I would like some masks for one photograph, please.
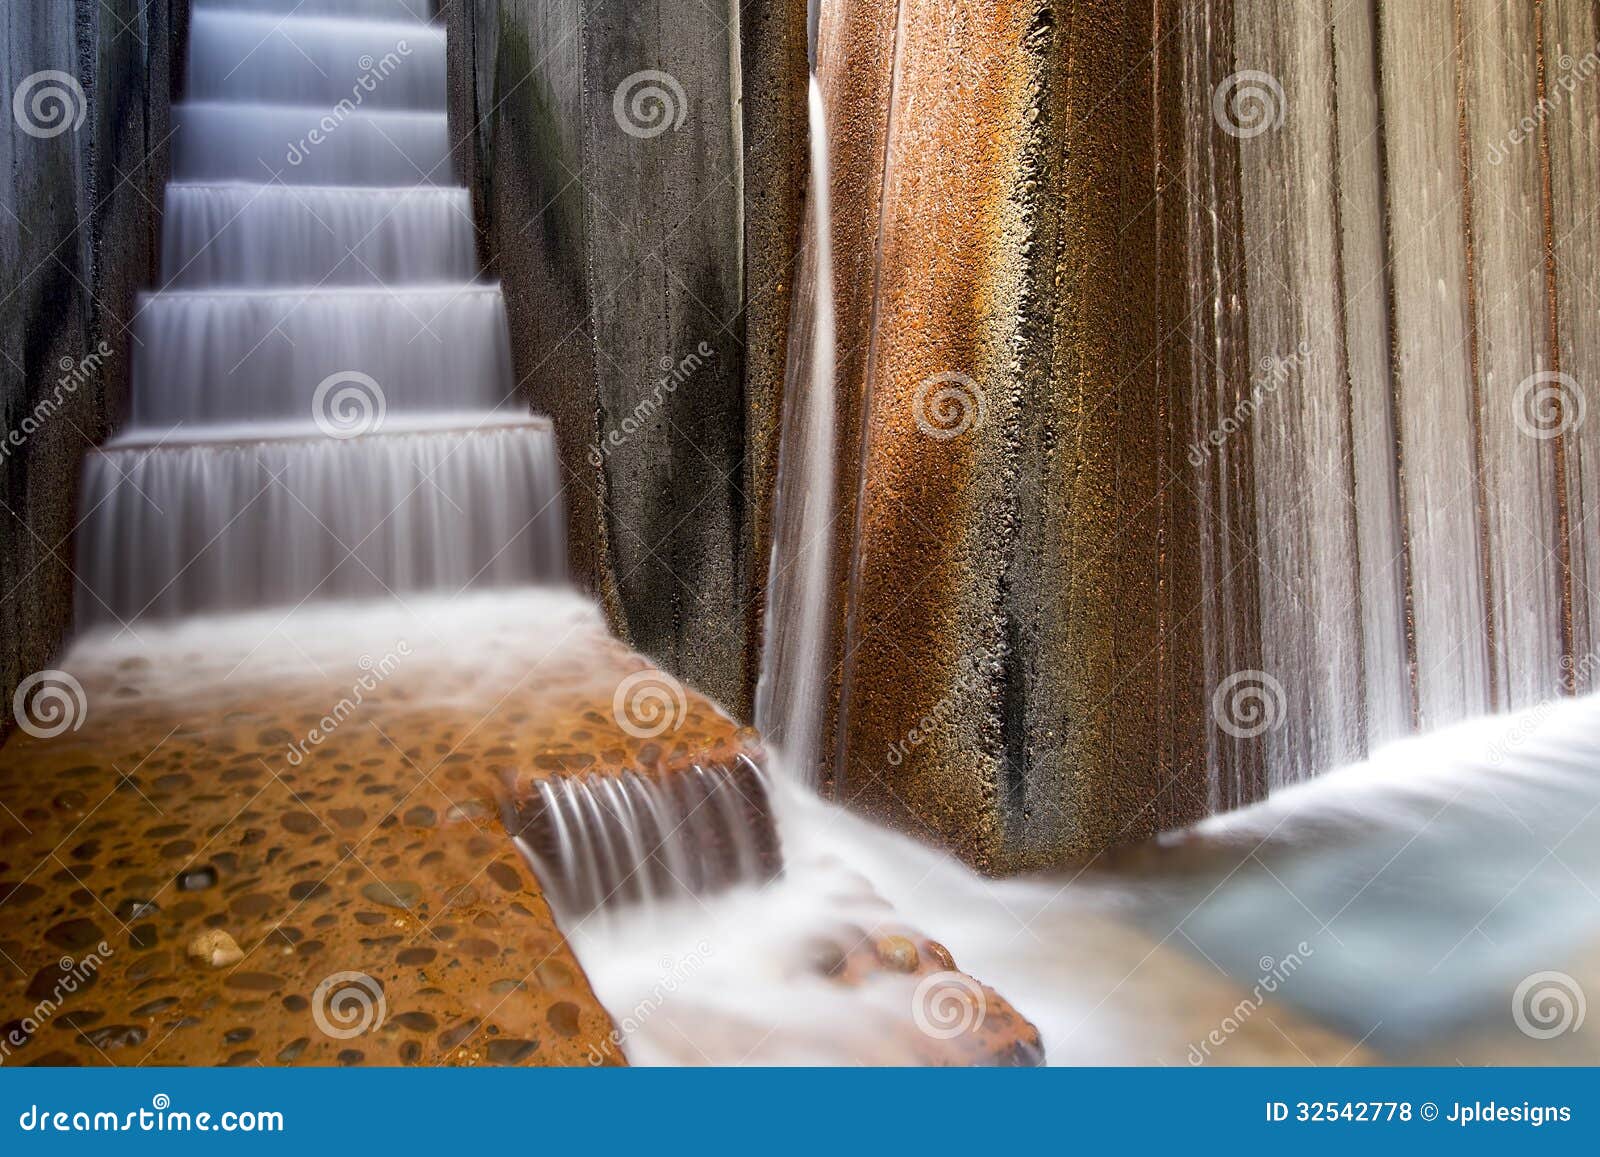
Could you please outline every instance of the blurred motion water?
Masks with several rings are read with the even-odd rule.
[[[189,46],[189,101],[174,107],[174,178],[165,195],[163,287],[138,299],[130,422],[86,462],[77,549],[79,627],[347,598],[557,583],[566,576],[565,515],[554,431],[518,405],[504,299],[498,285],[479,279],[469,193],[453,181],[445,104],[445,35],[426,0],[203,0],[194,14]]]
[[[637,1026],[623,1045],[634,1063],[904,1063],[889,1028],[915,1017],[916,985],[890,973],[844,989],[817,970],[818,944],[849,944],[883,928],[917,928],[948,946],[958,966],[999,990],[1041,1029],[1049,1063],[1335,1063],[1341,1060],[1567,1062],[1600,1058],[1592,1039],[1572,1031],[1585,984],[1600,980],[1600,699],[1590,698],[1474,722],[1386,747],[1369,760],[1276,794],[1271,800],[1057,877],[999,881],[982,878],[941,853],[871,824],[780,779],[771,787],[786,864],[782,878],[621,923],[581,923],[570,930],[581,959],[607,1008]]]

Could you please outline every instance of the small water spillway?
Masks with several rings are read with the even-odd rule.
[[[562,917],[572,923],[602,910],[655,905],[722,892],[737,884],[759,883],[776,875],[782,862],[764,773],[749,756],[742,755],[724,765],[696,765],[655,779],[633,772],[587,776],[558,776],[540,780],[513,806],[507,824],[540,872]]]
[[[292,0],[199,0],[190,29],[189,101],[174,108],[174,176],[166,194],[162,288],[143,296],[137,313],[132,411],[126,428],[86,464],[78,554],[80,626],[98,626],[326,599],[556,583],[565,577],[565,528],[553,431],[517,406],[504,304],[499,286],[478,280],[469,195],[452,177],[445,105],[445,35],[421,0],[297,3]]]

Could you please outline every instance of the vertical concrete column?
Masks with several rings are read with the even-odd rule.
[[[187,5],[179,0],[77,0],[71,3],[9,4],[1,16],[5,52],[0,63],[0,377],[0,732],[10,726],[13,691],[21,679],[46,665],[69,626],[74,582],[70,569],[77,483],[81,459],[114,427],[126,399],[134,294],[157,277],[161,190],[167,175],[169,108],[181,63]]]
[[[1178,629],[1198,632],[1203,641],[1200,684],[1189,693],[1200,700],[1238,673],[1262,667],[1254,444],[1247,425],[1257,405],[1249,355],[1242,211],[1240,140],[1214,112],[1215,93],[1235,71],[1234,0],[1174,1],[1158,6],[1156,36],[1161,48],[1157,92],[1163,249],[1181,245],[1186,259],[1180,267],[1163,260],[1163,328],[1169,378],[1186,389],[1191,434],[1183,455],[1196,505],[1199,564],[1199,613],[1176,619]],[[1250,803],[1266,793],[1266,776],[1262,745],[1213,717],[1206,719],[1207,803],[1215,811]],[[1174,399],[1174,409],[1182,420],[1183,399]]]
[[[939,4],[877,4],[877,26],[897,28],[886,117],[867,106],[837,127],[835,151],[881,130],[885,143],[862,386],[865,419],[841,682],[838,795],[997,871],[1058,863],[1202,814],[1208,794],[1198,699],[1199,595],[1195,497],[1175,469],[1191,431],[1188,376],[1163,342],[1162,318],[1173,313],[1182,240],[1161,230],[1178,219],[1157,207],[1158,100],[1177,101],[1178,85],[1158,89],[1150,6],[1119,2]]]
[[[683,0],[645,6],[626,0],[451,0],[443,10],[452,32],[454,112],[464,171],[480,193],[485,257],[506,288],[518,375],[528,402],[555,420],[567,479],[574,571],[603,601],[619,634],[670,670],[736,711],[747,711],[754,684],[786,323],[804,157],[804,3],[767,6],[752,18],[730,0],[709,5]]]

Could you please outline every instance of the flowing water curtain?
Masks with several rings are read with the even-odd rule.
[[[1534,118],[1533,128],[1548,140],[1548,234],[1553,252],[1552,307],[1557,333],[1553,351],[1560,375],[1553,380],[1560,405],[1561,438],[1570,565],[1573,642],[1563,673],[1579,692],[1595,688],[1600,646],[1600,418],[1593,412],[1600,399],[1600,245],[1595,242],[1591,216],[1600,200],[1600,150],[1594,146],[1596,125],[1600,123],[1600,15],[1592,5],[1548,2],[1538,6],[1542,20],[1539,30],[1545,81],[1541,95],[1543,115]],[[1527,118],[1517,120],[1510,130],[1522,139],[1527,135]]]
[[[208,0],[197,8],[190,45],[191,99],[177,106],[163,288],[139,299],[131,422],[84,470],[84,512],[77,537],[80,626],[344,597],[559,582],[566,573],[563,505],[551,424],[505,405],[515,392],[504,302],[499,286],[478,280],[466,189],[453,184],[445,103],[446,37],[412,10],[376,2],[340,21],[283,12],[283,6]]]
[[[1205,82],[1213,84],[1213,112],[1237,143],[1246,291],[1238,330],[1196,327],[1196,372],[1237,375],[1215,333],[1248,331],[1250,384],[1232,386],[1238,409],[1223,424],[1251,439],[1263,685],[1278,714],[1257,736],[1272,784],[1320,773],[1408,730],[1544,700],[1578,674],[1571,633],[1588,623],[1585,459],[1581,388],[1559,368],[1562,351],[1581,361],[1585,339],[1558,325],[1561,287],[1594,262],[1589,234],[1561,229],[1594,167],[1572,147],[1572,125],[1593,114],[1581,84],[1561,84],[1582,67],[1569,49],[1593,21],[1557,5],[1369,6],[1287,10],[1255,0],[1218,0],[1189,14],[1189,193],[1204,202],[1189,218],[1194,309],[1229,317],[1217,238],[1229,235],[1228,192],[1211,178],[1217,139],[1196,114]],[[1212,539],[1241,520],[1226,507],[1216,474],[1229,465],[1198,412],[1196,465]],[[1214,599],[1208,622],[1208,683],[1238,671],[1218,658],[1249,633],[1250,607]],[[1213,748],[1214,777],[1234,783],[1239,752]],[[1234,33],[1231,72],[1218,76],[1219,26]],[[1563,585],[1570,560],[1576,592]]]

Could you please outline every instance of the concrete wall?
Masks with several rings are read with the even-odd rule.
[[[979,3],[843,0],[824,11],[821,70],[829,96],[839,263],[841,422],[856,444],[844,447],[853,561],[840,587],[834,786],[839,797],[999,872],[1055,864],[1186,821],[1207,810],[1198,624],[1200,558],[1193,493],[1175,473],[1189,439],[1192,400],[1183,327],[1184,216],[1161,205],[1157,137],[1175,132],[1181,88],[1159,69],[1152,7],[1122,0],[1025,0]]]
[[[0,140],[0,438],[0,731],[10,728],[12,695],[18,681],[47,664],[69,625],[74,582],[70,570],[76,489],[82,458],[109,432],[125,405],[131,362],[129,347],[133,294],[157,275],[159,208],[168,166],[169,108],[178,75],[187,0],[54,0],[7,5],[1,17],[0,93],[5,99]],[[37,75],[52,71],[69,75],[70,82]],[[109,354],[93,357],[103,341]]]
[[[454,57],[452,115],[462,168],[477,191],[483,255],[506,289],[519,380],[528,402],[556,423],[566,473],[574,572],[601,600],[622,638],[736,712],[747,713],[755,680],[775,444],[775,417],[785,359],[790,267],[797,242],[805,118],[804,2],[768,5],[742,25],[740,6],[679,0],[646,6],[627,0],[445,0]]]

